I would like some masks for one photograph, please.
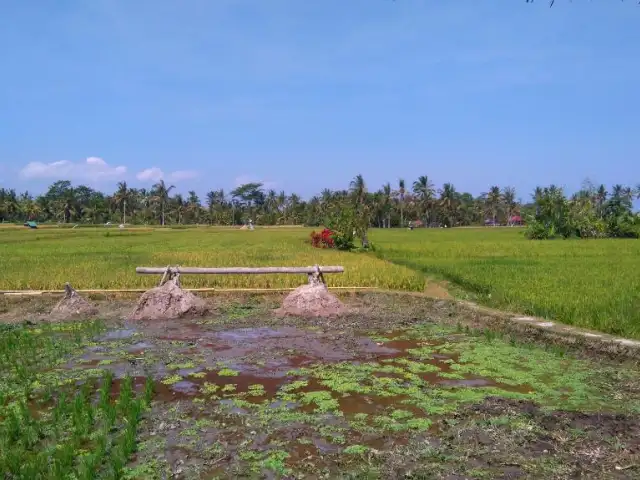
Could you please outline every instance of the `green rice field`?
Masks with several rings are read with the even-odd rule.
[[[576,326],[640,338],[640,241],[632,239],[567,240],[534,241],[525,239],[520,229],[514,228],[475,229],[395,231],[380,231],[372,235],[379,256],[399,265],[403,265],[433,278],[446,279],[472,296],[475,301],[494,307],[544,317]]]

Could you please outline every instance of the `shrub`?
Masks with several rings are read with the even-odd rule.
[[[335,247],[340,250],[352,250],[355,246],[354,244],[353,235],[348,235],[334,233],[333,239],[335,244]]]
[[[359,224],[355,209],[348,203],[332,205],[325,219],[325,223],[332,234],[332,238],[337,249],[342,250],[352,250],[355,246],[355,234],[359,229]]]
[[[640,238],[640,222],[637,217],[633,217],[632,215],[619,215],[621,216],[611,218],[607,226],[607,234],[612,237],[621,238]]]
[[[527,224],[525,231],[525,236],[529,239],[542,240],[554,238],[556,234],[555,227],[551,224],[547,224],[535,219],[531,219]]]
[[[334,233],[329,229],[325,228],[322,232],[318,233],[314,231],[310,233],[311,242],[312,246],[318,248],[336,248],[336,243],[334,240]]]

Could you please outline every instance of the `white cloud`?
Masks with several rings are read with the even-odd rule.
[[[164,178],[164,172],[160,169],[156,167],[151,167],[153,168],[148,168],[141,171],[137,173],[136,178],[141,181],[147,181],[156,182]]]
[[[21,169],[20,174],[23,178],[31,179],[46,178],[88,181],[110,180],[122,178],[126,175],[127,169],[125,166],[112,166],[99,157],[89,157],[83,162],[73,162],[65,160],[48,163],[38,162],[31,162]]]
[[[196,171],[192,170],[182,170],[171,172],[166,175],[163,170],[157,167],[152,167],[143,170],[137,173],[136,178],[141,181],[149,182],[158,182],[159,180],[174,181],[190,180],[196,178],[200,174]]]
[[[264,189],[274,189],[278,186],[277,182],[265,180],[258,179],[257,177],[250,175],[241,175],[236,177],[234,181],[236,187],[249,183],[261,183]]]

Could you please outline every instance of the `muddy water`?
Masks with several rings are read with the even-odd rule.
[[[349,337],[335,332],[324,333],[292,327],[269,328],[265,327],[232,329],[216,331],[195,323],[183,322],[162,322],[158,323],[142,323],[106,333],[98,339],[101,345],[90,349],[82,357],[68,363],[65,368],[107,368],[113,370],[117,379],[132,374],[132,365],[145,362],[145,372],[156,377],[156,399],[164,401],[171,401],[200,395],[203,384],[212,384],[224,389],[225,385],[236,385],[233,394],[248,392],[250,386],[262,385],[265,394],[255,398],[260,400],[274,399],[280,388],[291,381],[290,374],[300,368],[339,362],[350,362],[354,364],[376,361],[385,361],[387,365],[403,368],[402,363],[394,363],[394,359],[411,358],[411,351],[426,346],[436,346],[443,343],[441,337],[421,340],[401,338],[405,331],[386,332],[387,341],[374,341],[367,337]],[[440,374],[452,373],[451,364],[458,361],[458,353],[446,354],[433,352],[428,358],[412,359],[438,368],[418,375],[430,384],[446,387],[495,387],[517,392],[530,392],[527,386],[515,387],[501,384],[490,378],[466,375],[461,379],[445,379]],[[394,397],[371,398],[367,396],[352,395],[339,401],[346,414],[366,413],[392,405]],[[161,357],[176,353],[190,360],[185,368],[169,368],[170,364]],[[177,375],[182,379],[169,383],[161,381],[169,375]],[[223,368],[233,369],[232,376],[219,375],[217,371]],[[317,390],[327,390],[322,385],[316,384]],[[393,378],[396,374],[375,374]],[[135,379],[143,379],[144,375],[136,375]],[[450,335],[448,339],[464,335]],[[112,343],[114,348],[107,347]]]
[[[176,430],[156,432],[166,438],[165,458],[172,464],[178,458],[197,457],[198,450],[221,442],[230,458],[248,443],[255,450],[267,452],[284,441],[290,454],[287,464],[313,462],[317,467],[327,457],[341,452],[346,445],[363,445],[379,450],[406,442],[407,437],[376,427],[375,419],[391,422],[393,412],[416,421],[429,418],[426,412],[412,403],[410,395],[401,394],[403,387],[416,389],[416,377],[424,393],[434,389],[467,389],[491,387],[520,392],[530,392],[529,387],[503,385],[490,378],[468,375],[452,378],[456,372],[451,366],[460,360],[455,348],[456,341],[464,341],[464,335],[407,338],[406,332],[380,332],[373,340],[364,334],[359,336],[338,331],[313,331],[291,326],[225,329],[188,322],[164,322],[160,323],[142,323],[111,331],[97,339],[98,343],[64,366],[68,369],[109,369],[115,373],[111,394],[116,399],[125,375],[132,375],[134,391],[143,393],[147,376],[154,378],[154,425],[172,424]],[[211,421],[216,427],[203,427],[189,444],[178,430],[203,419]],[[293,425],[277,412],[296,412],[316,419],[313,425],[300,421]],[[321,427],[342,429],[346,438],[336,443]],[[256,427],[259,418],[269,418],[269,411],[277,413],[266,430]],[[178,421],[170,422],[170,410],[186,409]],[[358,430],[351,427],[351,421],[364,422],[369,430]],[[374,372],[357,374],[372,366]],[[297,388],[288,389],[294,381],[300,382]],[[341,390],[341,382],[345,382],[351,387]],[[385,391],[387,383],[396,388]]]

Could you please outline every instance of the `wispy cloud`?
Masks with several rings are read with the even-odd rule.
[[[125,178],[128,169],[124,166],[111,166],[101,158],[97,157],[88,157],[84,162],[72,162],[67,160],[63,160],[49,163],[37,162],[30,162],[20,170],[20,176],[26,179],[62,179],[97,182],[104,180],[111,180]]]
[[[153,168],[148,168],[141,171],[136,174],[136,178],[141,181],[145,182],[147,181],[156,182],[164,178],[164,174],[162,170],[156,167],[151,167]]]
[[[163,170],[157,167],[151,167],[141,171],[136,174],[137,179],[144,182],[157,182],[161,180],[172,181],[179,181],[190,180],[198,177],[199,173],[193,170],[181,170],[170,172],[169,174],[165,174]]]

